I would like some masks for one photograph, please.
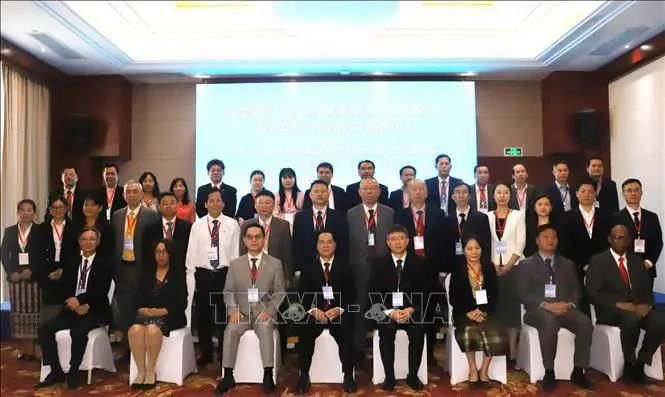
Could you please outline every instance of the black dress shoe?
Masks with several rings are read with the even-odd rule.
[[[82,384],[81,379],[80,381],[79,371],[77,370],[70,369],[70,370],[66,377],[68,389],[73,390],[78,388],[83,385]]]
[[[593,390],[594,389],[594,385],[586,376],[582,371],[574,371],[571,375],[571,382],[583,389],[589,390]]]
[[[424,389],[424,385],[423,384],[419,379],[417,375],[415,376],[407,376],[406,383],[415,391],[419,391]]]
[[[269,394],[273,393],[275,391],[276,387],[276,386],[273,380],[272,371],[269,372],[271,373],[264,373],[262,388],[264,392],[264,393]]]
[[[547,371],[549,370],[545,370],[545,375],[542,381],[542,384],[543,390],[550,392],[554,390],[556,388],[556,384],[555,375],[553,370]]]
[[[627,362],[624,365],[623,374],[621,380],[622,378],[623,383],[627,385],[628,386],[632,386],[636,384],[635,380],[634,379],[634,371],[633,367],[634,366]]]
[[[356,381],[353,376],[354,375],[345,375],[344,378],[343,387],[345,392],[348,393],[355,393],[357,390],[357,386]]]
[[[44,388],[52,386],[56,384],[61,383],[65,381],[65,375],[63,372],[59,371],[51,371],[47,377],[42,381],[36,384],[35,387],[38,388]]]
[[[389,377],[391,378],[386,377],[383,384],[382,383],[381,389],[385,391],[394,391],[395,389],[395,378],[393,377]]]
[[[301,394],[308,393],[310,389],[311,384],[310,380],[309,375],[301,375],[299,378],[296,388],[296,393]]]
[[[234,378],[231,374],[230,376],[224,376],[219,383],[215,389],[215,394],[221,395],[227,392],[233,388],[235,387],[235,382]]]
[[[144,383],[143,383],[139,385],[139,389],[144,390],[150,390],[156,387],[156,374],[154,378],[150,379],[146,376],[144,379]]]

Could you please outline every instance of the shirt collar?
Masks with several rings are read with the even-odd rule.
[[[221,223],[222,223],[223,213],[219,213],[221,214],[216,218],[213,218],[209,213],[207,216],[209,221],[211,224],[213,220],[217,220]]]
[[[378,202],[371,207],[368,207],[367,205],[363,203],[363,206],[365,213],[369,213],[367,212],[371,209],[375,211],[374,212],[375,214],[378,206]]]
[[[66,195],[68,191],[71,191],[73,195],[74,194],[76,187],[76,185],[70,189],[69,189],[65,186],[63,184],[63,193]]]
[[[391,253],[391,257],[392,257],[395,268],[397,265],[397,260],[400,259],[403,261],[402,264],[403,268],[404,267],[406,259],[406,252],[402,257],[398,257]]]
[[[217,184],[216,184],[212,182],[210,183],[211,187],[219,187],[217,188],[221,190],[221,189],[223,182],[221,181]]]
[[[458,207],[456,210],[457,217],[458,217],[463,213],[468,219],[468,215],[470,211],[470,207],[467,207],[465,212],[460,211]]]
[[[561,190],[562,186],[559,182],[555,180],[555,183],[558,189]],[[567,182],[566,187],[567,190],[570,186]]]
[[[251,256],[248,252],[248,258],[249,264],[251,267],[252,263],[251,259],[253,258],[257,258],[256,265],[258,269],[260,262],[261,264],[261,258],[262,260],[263,253],[260,253],[260,254],[256,256]]]
[[[162,223],[165,228],[167,226],[167,222],[172,222],[173,226],[175,226],[176,221],[177,217],[173,217],[175,218],[171,221],[168,221],[166,218],[162,217]]]
[[[538,252],[538,253],[543,261],[544,263],[546,259],[550,259],[554,264],[554,256],[546,256],[544,255],[540,252]]]
[[[321,209],[319,209],[313,206],[312,209],[312,210],[315,216],[316,214],[317,216],[317,212],[320,211],[322,212],[322,215],[325,215],[328,207],[326,206],[325,206]]]
[[[418,213],[417,212],[417,211],[421,211],[426,212],[426,205],[424,204],[421,206],[423,207],[417,208],[412,205],[411,204],[411,208],[414,214]]]
[[[334,256],[327,262],[328,264],[329,262],[330,266],[329,270],[331,270],[333,262],[334,262],[335,257]],[[320,265],[321,263],[322,268],[324,268],[324,263],[326,263],[323,259],[319,257]]]
[[[615,261],[616,262],[618,263],[620,257],[622,257],[623,258],[625,263],[626,263],[625,266],[627,266],[627,258],[625,252],[622,256],[617,253],[611,248],[610,247],[610,252],[612,255]]]
[[[136,209],[132,210],[128,207],[127,208],[127,216],[128,216],[131,214],[129,213],[133,213],[135,217],[137,217],[140,211],[140,210],[143,206],[144,205],[139,205]]]
[[[450,176],[449,176],[444,179],[442,179],[439,175],[438,178],[439,185],[441,185],[441,182],[445,181],[447,183],[449,182]]]
[[[84,256],[86,255],[81,254],[82,258],[81,260],[81,264],[83,263],[86,258],[88,261],[88,265],[89,265],[94,261],[96,254],[96,252],[91,255],[92,256],[86,257]]]
[[[583,216],[587,217],[591,217],[594,213],[595,215],[595,207],[592,207],[591,211],[587,212],[581,205],[579,205],[579,209]]]
[[[628,206],[626,206],[626,208],[628,212],[631,216],[632,217],[634,212],[638,212],[638,217],[642,216],[641,215],[642,209],[640,205],[637,209],[634,209]]]
[[[266,227],[268,225],[270,225],[273,217],[271,214],[265,222],[259,217],[258,218],[260,225]]]

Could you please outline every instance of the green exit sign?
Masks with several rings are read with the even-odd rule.
[[[519,157],[523,156],[523,148],[521,147],[504,147],[504,156],[509,157]]]

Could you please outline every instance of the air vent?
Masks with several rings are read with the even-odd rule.
[[[649,30],[649,27],[645,26],[635,27],[627,28],[622,32],[618,34],[611,39],[603,43],[590,53],[590,55],[609,56],[626,44],[631,42],[635,42],[638,37],[639,37]]]
[[[85,59],[82,55],[72,49],[56,39],[48,33],[34,32],[26,33],[31,36],[62,58],[71,60],[76,59]]]

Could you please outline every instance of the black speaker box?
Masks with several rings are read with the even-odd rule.
[[[584,148],[589,149],[596,149],[600,147],[600,133],[598,112],[594,109],[584,109],[576,112],[574,116],[574,130],[577,138]]]
[[[75,114],[70,116],[66,119],[65,126],[65,134],[68,138],[68,142],[75,151],[82,152],[86,152],[90,150],[93,140],[95,121],[93,116],[85,114]]]

